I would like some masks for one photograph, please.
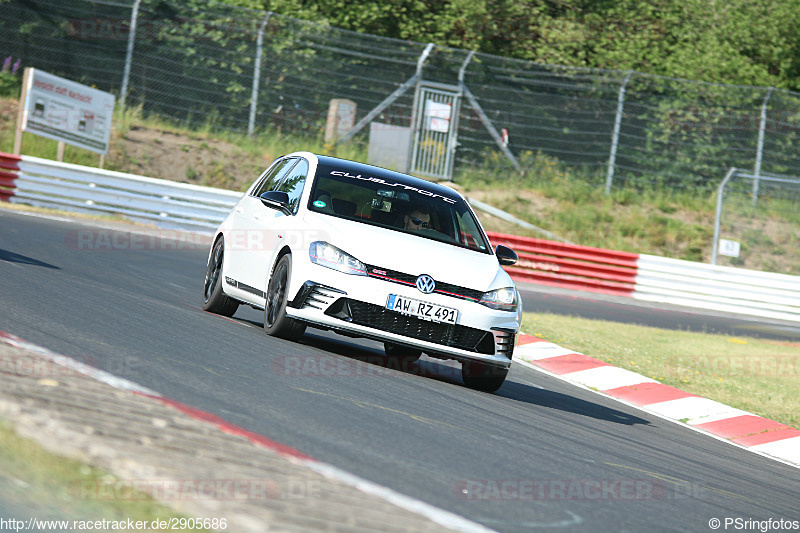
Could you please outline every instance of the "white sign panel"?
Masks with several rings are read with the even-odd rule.
[[[21,128],[25,131],[99,153],[106,154],[108,150],[112,118],[115,100],[114,95],[35,69],[31,69],[30,81],[24,99],[24,113]]]
[[[719,253],[723,255],[738,258],[740,254],[740,242],[724,239],[720,239],[719,244]]]
[[[438,132],[446,133],[449,132],[451,112],[451,105],[447,103],[439,103],[432,100],[427,100],[425,109],[426,125],[426,129]]]

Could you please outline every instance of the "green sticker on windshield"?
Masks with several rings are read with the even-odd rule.
[[[317,200],[313,202],[313,205],[318,208],[322,208],[326,207],[327,203],[321,200]]]

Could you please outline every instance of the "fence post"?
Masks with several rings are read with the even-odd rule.
[[[124,108],[126,104],[126,100],[128,89],[131,66],[135,39],[136,29],[138,17],[138,13],[141,0],[135,0],[132,10],[125,64],[121,89],[120,94],[120,105]]]
[[[629,71],[624,79],[619,91],[618,102],[612,139],[611,150],[609,160],[605,190],[606,195],[610,194],[614,173],[616,157],[624,103],[626,88],[628,82],[635,71]]]
[[[721,211],[722,213],[724,191],[725,187],[737,169],[733,167],[731,167],[722,182],[718,187],[717,196],[717,201],[714,226],[714,234],[712,246],[712,253],[711,264],[716,266],[717,259],[720,233]]]
[[[757,203],[759,185],[761,170],[765,132],[767,113],[767,106],[772,93],[775,87],[770,87],[767,92],[762,105],[761,112],[757,150],[754,171],[755,177],[753,187],[753,206],[755,207]]]
[[[252,86],[251,102],[248,125],[248,136],[252,136],[254,132],[258,95],[259,84],[260,78],[261,62],[263,50],[263,40],[265,29],[273,12],[268,11],[262,23],[257,35],[256,48],[256,53]]]
[[[417,121],[417,108],[419,104],[419,97],[420,87],[422,80],[424,64],[434,47],[434,43],[428,43],[418,59],[415,76],[416,80],[416,85],[412,108],[412,114],[410,128],[410,137],[408,158],[405,173],[411,172],[414,160],[414,155],[416,140],[416,130],[418,126]]]

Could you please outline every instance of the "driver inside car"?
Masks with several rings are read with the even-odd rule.
[[[430,215],[426,212],[415,208],[404,216],[404,229],[411,231],[416,231],[422,228],[430,228]]]

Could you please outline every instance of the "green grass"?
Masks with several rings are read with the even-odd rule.
[[[800,427],[800,344],[744,337],[672,330],[550,314],[526,313],[522,329],[527,333],[686,391],[796,427]]]
[[[34,441],[21,437],[0,420],[0,497],[6,509],[22,513],[26,520],[31,516],[44,520],[120,521],[129,519],[136,521],[168,520],[172,517],[181,519],[181,515],[151,499],[140,495],[135,498],[97,497],[108,494],[98,487],[114,487],[115,477],[104,470],[90,466],[77,461],[56,456],[46,451]]]
[[[552,157],[527,152],[520,159],[526,174],[521,175],[512,169],[495,170],[506,166],[501,157],[493,152],[487,155],[484,165],[463,171],[455,179],[467,192],[504,189],[506,194],[493,195],[493,205],[573,242],[587,246],[659,255],[701,262],[710,253],[715,205],[715,195],[669,191],[665,189],[645,188],[641,190],[615,189],[608,195],[604,193],[603,177],[571,168]],[[548,202],[546,207],[533,211],[523,197],[516,193],[520,191],[533,191]],[[502,181],[498,181],[498,174],[502,175]]]

